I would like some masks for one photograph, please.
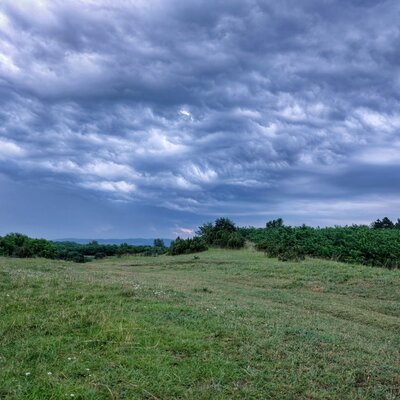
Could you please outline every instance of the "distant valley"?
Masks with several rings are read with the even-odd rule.
[[[152,246],[155,238],[141,238],[119,239],[92,239],[70,238],[64,238],[62,239],[56,239],[52,241],[57,242],[62,242],[66,241],[73,242],[81,244],[88,244],[94,240],[98,242],[98,244],[120,245],[121,244],[126,243],[130,245],[141,246]],[[169,247],[173,239],[163,239],[165,246]]]

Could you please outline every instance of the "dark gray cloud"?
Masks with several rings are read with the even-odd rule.
[[[84,202],[99,211],[87,221],[97,220],[104,209],[117,220],[108,232],[124,232],[118,212],[141,213],[147,207],[160,218],[159,231],[171,235],[180,227],[192,227],[200,221],[225,213],[242,223],[262,224],[267,218],[280,215],[293,222],[325,223],[364,222],[383,214],[395,215],[399,208],[400,136],[399,2],[393,0],[379,1],[343,0],[229,1],[93,1],[87,0],[57,1],[4,1],[0,5],[0,167],[4,195],[12,209],[12,195],[6,190],[11,184],[32,185],[60,203],[85,210]],[[27,189],[24,197],[35,209],[40,208],[40,201]],[[42,219],[43,231],[53,232],[54,216]],[[69,203],[66,192],[88,201]],[[150,224],[141,221],[142,232],[151,234]],[[71,217],[79,234],[79,220]],[[9,222],[4,229],[14,229]],[[17,203],[13,214],[18,215]]]

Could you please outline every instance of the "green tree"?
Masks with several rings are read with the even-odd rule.
[[[272,220],[267,222],[266,224],[266,228],[279,228],[284,226],[284,222],[282,218],[277,218],[279,219]]]
[[[226,218],[218,218],[215,222],[214,226],[214,230],[218,232],[234,232],[236,231],[236,227],[235,225],[230,219]]]
[[[163,240],[158,238],[156,239],[154,239],[153,246],[157,248],[165,248],[165,245]]]
[[[199,230],[195,233],[198,235],[202,237],[205,241],[207,243],[210,245],[214,242],[215,236],[215,232],[213,223],[209,223],[211,222],[207,223],[206,223],[199,227]]]
[[[226,218],[219,218],[213,223],[207,223],[200,226],[198,231],[196,232],[207,244],[224,248],[228,247],[233,248],[238,248],[243,247],[244,243],[244,239],[241,233],[235,225],[230,219]]]
[[[385,217],[381,220],[379,219],[372,223],[372,228],[375,229],[391,229],[395,228],[395,224],[387,217]]]

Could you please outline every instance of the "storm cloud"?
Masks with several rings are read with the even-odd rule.
[[[0,162],[3,232],[20,228],[52,236],[60,234],[64,219],[70,234],[80,234],[80,220],[87,218],[85,231],[88,235],[161,234],[170,236],[195,228],[197,223],[225,214],[243,224],[263,225],[270,217],[281,216],[293,223],[325,224],[363,222],[385,215],[397,217],[400,204],[400,6],[397,0],[375,1],[349,0],[220,1],[124,0],[16,1],[3,0],[0,5]],[[39,216],[28,222],[17,221],[22,210],[31,208]],[[130,230],[123,222],[127,214],[134,215]],[[103,231],[88,227],[93,222],[105,226]],[[70,219],[63,214],[65,207],[73,209]],[[47,216],[48,202],[58,206]]]

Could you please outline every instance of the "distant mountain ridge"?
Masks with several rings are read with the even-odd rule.
[[[86,244],[95,241],[100,244],[119,245],[125,243],[129,245],[144,246],[152,246],[155,238],[139,238],[117,239],[93,239],[71,238],[64,238],[62,239],[56,239],[52,241],[57,242],[74,242],[80,244]],[[165,246],[169,247],[173,239],[163,239]]]

